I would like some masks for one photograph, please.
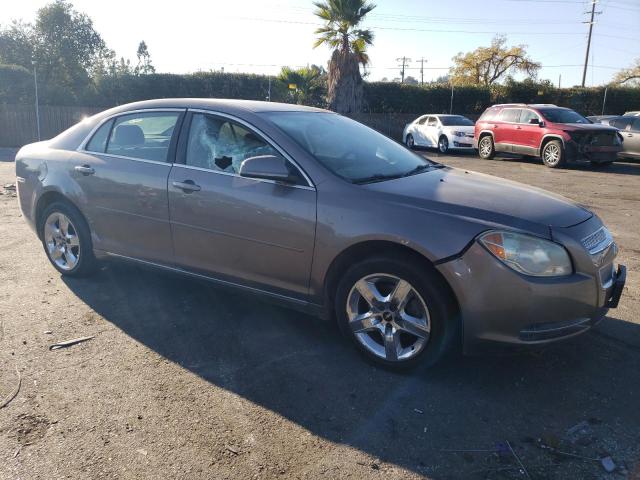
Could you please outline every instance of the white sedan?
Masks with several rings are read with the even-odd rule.
[[[435,147],[442,153],[446,152],[450,149],[473,150],[474,126],[473,121],[461,115],[423,115],[405,126],[403,133],[403,141],[409,148],[422,147]]]

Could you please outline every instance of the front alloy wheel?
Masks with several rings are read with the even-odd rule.
[[[556,168],[561,166],[565,163],[564,152],[563,147],[560,141],[556,140],[550,140],[544,147],[542,153],[542,157],[543,163],[547,166],[551,168]]]
[[[439,152],[444,154],[448,151],[449,145],[448,140],[446,136],[441,136],[439,140],[438,145]]]
[[[427,344],[431,329],[429,311],[424,299],[410,283],[394,275],[386,274],[373,274],[364,277],[357,281],[349,293],[346,304],[349,326],[358,342],[369,352],[375,356],[388,362],[396,362],[410,359],[420,354]]]

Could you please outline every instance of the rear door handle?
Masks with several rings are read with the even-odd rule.
[[[627,136],[629,137],[633,137],[633,134],[632,133],[628,133]]]
[[[201,190],[201,187],[198,185],[192,180],[186,180],[182,182],[176,181],[172,182],[173,187],[183,190],[183,192],[188,193]]]
[[[74,170],[83,174],[84,175],[92,175],[96,172],[95,171],[91,166],[87,165],[80,165],[74,167]]]
[[[523,128],[520,126],[516,126],[516,129],[520,129],[519,130]]]

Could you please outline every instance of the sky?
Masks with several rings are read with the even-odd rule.
[[[313,48],[315,30],[322,22],[313,15],[314,8],[311,0],[182,0],[175,2],[144,0],[72,0],[74,7],[92,17],[96,29],[116,54],[135,61],[136,46],[143,39],[147,44],[157,72],[185,73],[199,71],[247,72],[276,75],[282,66],[298,67],[310,64],[326,65],[331,52],[325,47]],[[531,58],[544,64],[538,78],[548,79],[563,86],[579,85],[581,81],[587,40],[590,0],[374,0],[377,5],[362,25],[375,33],[374,45],[370,49],[369,80],[399,77],[398,57],[412,58],[406,73],[420,80],[420,59],[424,58],[424,80],[429,81],[447,73],[453,55],[489,44],[495,33],[507,34],[508,44],[526,44]],[[640,54],[640,0],[596,0],[596,14],[586,86],[606,84],[618,69],[628,67]],[[0,25],[7,25],[12,19],[33,20],[38,9],[49,2],[45,0],[1,0]]]

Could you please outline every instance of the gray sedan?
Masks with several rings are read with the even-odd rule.
[[[615,265],[617,246],[598,216],[566,199],[525,185],[435,163],[355,121],[324,110],[274,103],[222,100],[167,99],[123,105],[93,116],[52,139],[22,147],[16,158],[18,196],[23,215],[40,239],[50,262],[62,275],[87,276],[103,258],[127,260],[239,288],[334,320],[365,356],[387,366],[404,367],[420,362],[431,364],[459,345],[468,353],[485,344],[522,346],[554,341],[584,332],[601,320],[609,308],[617,306],[625,281],[625,267]]]
[[[594,117],[594,122],[609,125],[618,129],[623,139],[623,150],[617,154],[620,157],[640,158],[640,116],[626,114],[623,116],[604,116],[607,118]]]

